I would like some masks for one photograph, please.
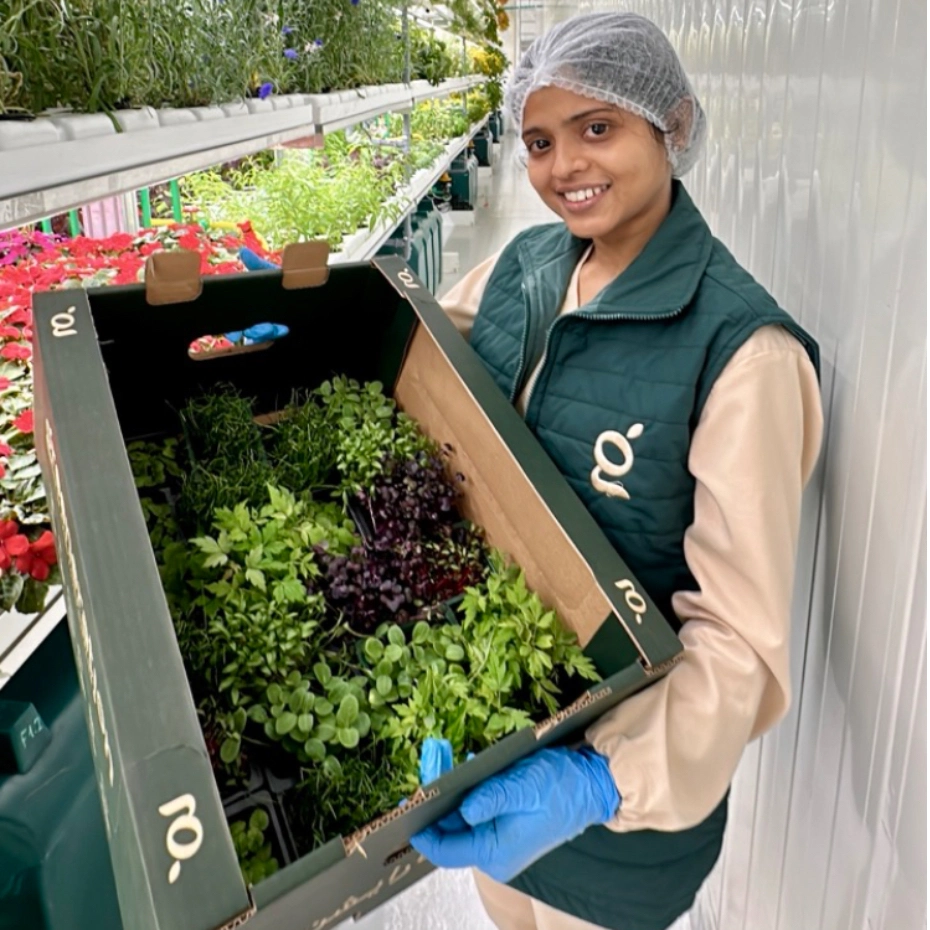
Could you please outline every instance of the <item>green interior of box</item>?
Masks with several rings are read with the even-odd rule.
[[[280,273],[268,272],[210,278],[196,302],[159,306],[147,305],[143,286],[91,290],[92,314],[124,438],[130,440],[178,431],[177,411],[189,397],[224,383],[233,383],[244,396],[256,398],[258,411],[274,411],[286,405],[294,388],[313,388],[335,373],[361,380],[380,380],[390,389],[402,364],[405,345],[417,318],[413,310],[376,268],[363,266],[332,269],[325,287],[287,291],[279,286]],[[195,360],[188,353],[189,344],[200,336],[243,329],[264,321],[287,325],[289,334],[257,351]]]

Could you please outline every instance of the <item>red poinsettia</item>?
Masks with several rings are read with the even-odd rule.
[[[4,322],[13,325],[32,326],[32,315],[30,310],[24,307],[20,307],[4,318]]]
[[[0,377],[0,391],[4,391],[9,388],[11,383],[9,378],[4,377]]]
[[[25,411],[13,420],[13,426],[22,433],[32,433],[34,430],[34,414],[31,409]]]
[[[8,544],[19,536],[19,528],[17,522],[11,519],[0,520],[0,572],[8,571],[12,565],[13,561],[13,554],[7,550]],[[14,543],[14,548],[18,548],[18,543]]]
[[[20,573],[29,575],[37,581],[41,582],[47,580],[53,567],[57,561],[57,555],[52,531],[45,530],[37,540],[29,544],[26,550],[15,558],[15,567]]]
[[[9,360],[28,360],[31,356],[32,352],[30,347],[26,345],[18,343],[8,343],[0,349],[0,357]]]
[[[57,556],[53,534],[46,529],[33,543],[22,533],[15,519],[0,520],[0,572],[6,572],[13,568],[19,573],[30,576],[40,582],[48,579],[52,568],[57,562]]]

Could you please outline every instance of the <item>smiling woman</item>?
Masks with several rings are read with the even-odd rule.
[[[680,632],[684,658],[665,678],[614,708],[589,728],[582,748],[541,751],[477,789],[453,816],[412,839],[415,847],[437,866],[479,868],[481,897],[499,930],[665,930],[689,907],[722,848],[730,780],[746,743],[774,725],[787,709],[789,612],[801,495],[819,451],[822,425],[815,342],[738,264],[710,230],[679,179],[697,160],[706,129],[703,111],[669,41],[654,24],[635,14],[597,13],[566,20],[533,45],[516,68],[505,99],[525,147],[525,162],[531,186],[560,221],[526,230],[447,293],[443,306],[652,598]]]
[[[645,119],[614,106],[592,106],[591,99],[555,86],[542,88],[530,96],[525,106],[523,139],[528,152],[528,177],[542,200],[563,220],[574,235],[594,242],[593,254],[581,270],[580,291],[582,302],[596,294],[604,285],[625,270],[662,223],[670,208],[672,170],[664,143]]]

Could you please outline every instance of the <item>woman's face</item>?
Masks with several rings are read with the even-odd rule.
[[[532,93],[525,104],[523,139],[528,150],[528,176],[543,201],[565,222],[571,232],[580,238],[607,241],[623,238],[668,209],[671,173],[665,146],[645,119],[591,98],[556,87],[545,87]]]

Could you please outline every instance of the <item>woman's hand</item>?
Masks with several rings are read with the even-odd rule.
[[[414,836],[410,844],[435,866],[450,868],[475,867],[500,883],[509,881],[546,853],[579,835],[590,826],[604,823],[613,817],[620,805],[621,799],[605,757],[588,748],[577,750],[560,748],[541,750],[522,760],[501,774],[482,783],[465,798],[456,814]]]

